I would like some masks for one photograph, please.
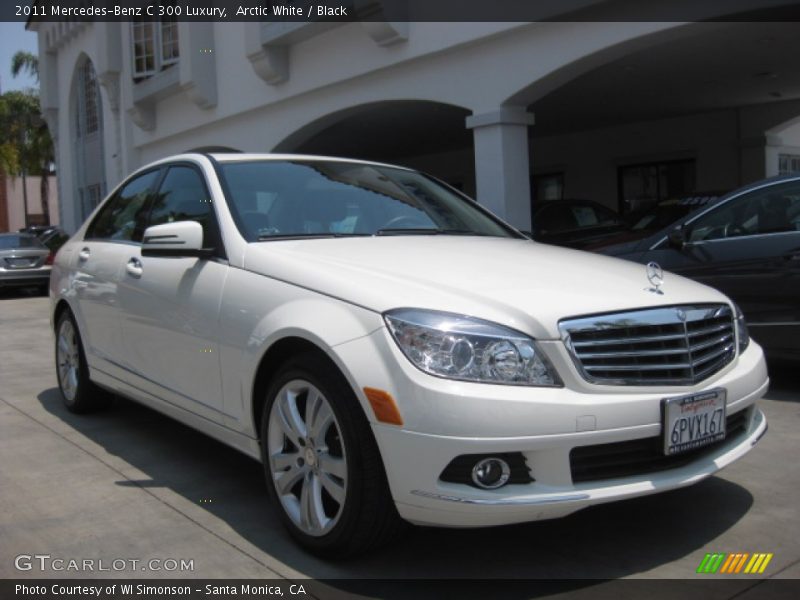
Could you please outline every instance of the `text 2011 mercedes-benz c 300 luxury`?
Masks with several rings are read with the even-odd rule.
[[[698,482],[746,454],[766,431],[767,423],[756,403],[769,384],[761,348],[750,340],[741,313],[728,298],[713,289],[648,266],[532,242],[458,192],[423,173],[383,164],[307,156],[191,153],[165,159],[138,170],[116,188],[57,255],[50,284],[58,380],[68,409],[81,413],[104,405],[111,391],[155,408],[263,462],[270,494],[288,530],[305,548],[320,554],[345,556],[372,547],[395,534],[403,522],[454,527],[480,527],[560,517],[594,504],[678,488]]]

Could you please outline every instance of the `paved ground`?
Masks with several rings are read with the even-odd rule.
[[[90,574],[14,570],[14,558],[20,554],[48,554],[55,558],[134,559],[166,558],[194,560],[194,572],[143,572],[136,570],[95,574],[102,577],[371,578],[690,578],[706,552],[774,552],[766,575],[777,578],[800,578],[800,452],[800,384],[792,370],[773,370],[773,385],[762,405],[770,422],[770,431],[754,452],[719,475],[689,489],[589,509],[562,520],[486,530],[461,531],[417,528],[395,546],[349,562],[325,563],[298,551],[271,513],[259,464],[198,433],[136,404],[120,401],[106,413],[81,417],[64,411],[56,385],[47,298],[0,291],[0,578],[85,576]]]

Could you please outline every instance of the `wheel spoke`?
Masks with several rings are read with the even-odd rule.
[[[344,485],[335,480],[327,473],[320,473],[319,479],[324,487],[335,501],[341,505],[344,503],[345,493]]]
[[[321,489],[319,478],[311,472],[306,475],[302,488],[300,502],[300,509],[301,521],[303,525],[311,530],[319,530],[323,528],[328,519],[324,512],[324,508],[322,504]]]
[[[304,477],[307,471],[306,469],[295,465],[287,471],[279,473],[274,473],[276,488],[280,495],[284,495],[289,494],[299,480]]]
[[[342,480],[346,479],[346,470],[347,472],[346,462],[342,458],[331,456],[330,454],[324,453],[319,456],[319,467],[322,472],[335,476]]]
[[[308,416],[306,421],[309,427],[309,431],[311,436],[319,446],[323,443],[324,435],[327,429],[333,421],[333,414],[329,404],[321,396],[317,395],[318,402],[313,413]]]
[[[62,335],[59,335],[58,346],[60,353],[64,356],[71,356],[71,349],[64,333],[62,331]]]
[[[297,395],[287,389],[279,400],[278,409],[281,427],[284,433],[292,442],[296,447],[300,447],[300,438],[306,437],[306,428],[299,413],[297,406]]]
[[[68,385],[68,389],[71,391],[76,389],[78,384],[77,377],[77,368],[71,367],[68,372],[67,379]]]

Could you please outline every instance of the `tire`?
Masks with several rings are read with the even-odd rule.
[[[398,535],[406,525],[399,516],[390,494],[381,458],[368,422],[352,390],[340,372],[324,357],[313,354],[305,354],[289,360],[281,367],[269,386],[261,423],[261,449],[268,490],[284,524],[294,539],[307,550],[319,556],[345,558],[384,544]]]
[[[63,401],[67,409],[72,412],[81,414],[91,412],[105,408],[110,404],[111,398],[110,394],[96,386],[89,378],[88,366],[79,331],[73,316],[69,310],[65,310],[59,317],[56,327],[55,356],[57,378]]]

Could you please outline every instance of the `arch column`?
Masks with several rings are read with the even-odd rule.
[[[479,202],[517,228],[530,230],[531,222],[529,165],[528,127],[534,123],[534,115],[526,111],[524,107],[508,106],[485,113],[466,117],[466,127],[473,130],[477,198]]]

